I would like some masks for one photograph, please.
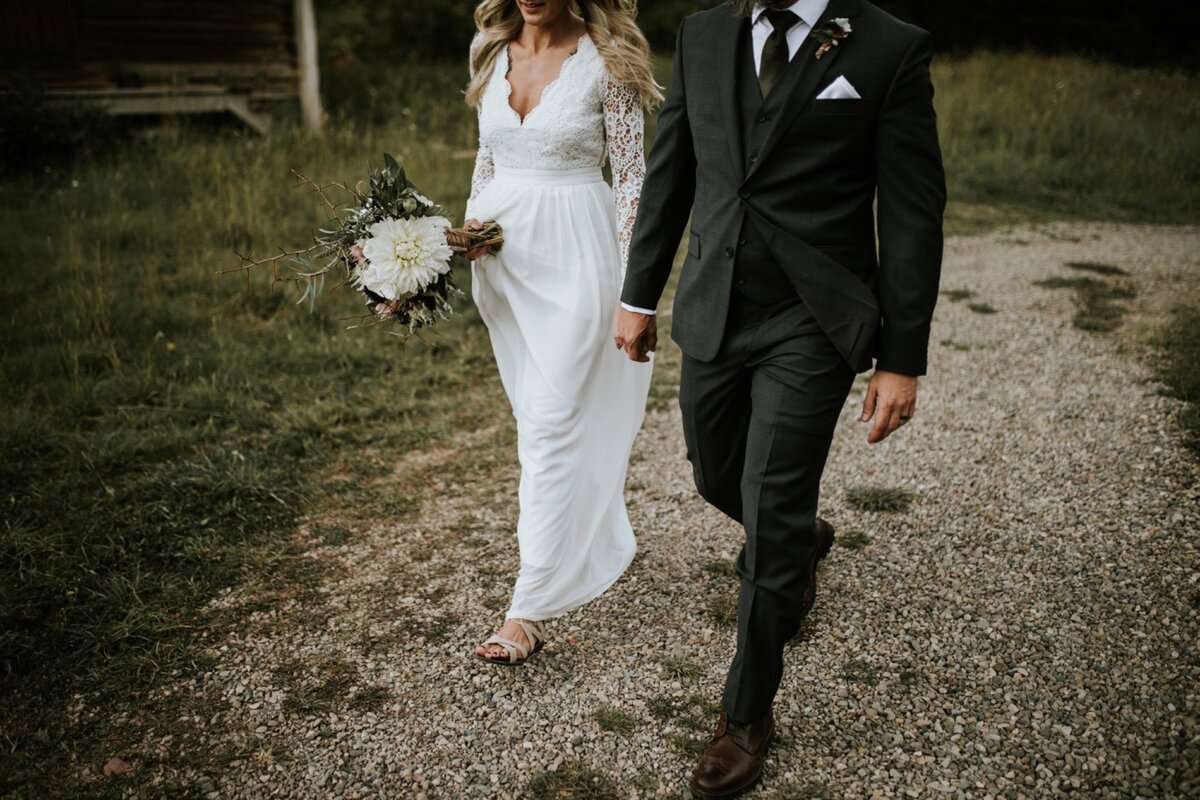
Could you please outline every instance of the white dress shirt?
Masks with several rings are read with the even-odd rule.
[[[829,0],[798,0],[786,8],[800,19],[786,33],[789,53],[789,59],[794,57],[806,39],[809,33],[826,11]],[[767,40],[774,29],[769,20],[765,15],[766,7],[759,4],[751,15],[751,31],[756,73],[761,71],[762,54]]]
[[[808,35],[827,9],[829,0],[797,0],[786,8],[798,17],[797,22],[787,32],[789,59],[794,57],[805,41]],[[751,31],[754,61],[756,73],[760,72],[763,51],[767,40],[774,30],[770,21],[764,14],[766,7],[760,4],[751,15]],[[621,302],[622,307],[630,311],[646,315],[655,315],[655,310],[639,308]]]

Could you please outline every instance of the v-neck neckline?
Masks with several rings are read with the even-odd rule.
[[[562,62],[555,78],[548,82],[542,89],[537,103],[523,116],[511,105],[511,99],[513,87],[507,76],[512,69],[511,52],[511,40],[505,47],[505,71],[503,77],[506,88],[505,105],[517,120],[518,126],[523,128],[531,116],[545,103],[546,93],[562,79],[567,67],[577,55],[585,40],[589,38],[586,30],[578,39],[575,47]]]

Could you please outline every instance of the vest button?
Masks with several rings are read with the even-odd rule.
[[[769,121],[770,117],[766,114],[760,114],[757,120],[760,123],[765,123]]]
[[[739,191],[739,197],[744,200],[750,199],[751,193],[749,190],[742,189],[744,190]]]
[[[726,256],[732,258],[735,252],[733,246],[728,246],[730,247],[726,247],[724,252]]]
[[[747,240],[743,237],[738,240],[738,245],[740,246],[744,246],[747,244]]]

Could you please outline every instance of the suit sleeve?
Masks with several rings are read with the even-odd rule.
[[[932,52],[929,34],[923,32],[905,54],[879,116],[876,143],[878,195],[878,229],[880,253],[879,294],[883,323],[877,354],[877,369],[915,376],[925,375],[931,322],[937,300],[943,250],[943,217],[946,201],[945,177],[938,137],[930,71]]]
[[[683,63],[685,20],[678,31],[671,82],[658,118],[656,137],[647,162],[647,170],[631,240],[621,301],[627,306],[648,309],[656,309],[672,270],[675,254],[692,209],[695,194],[696,164],[692,135],[687,113]]]

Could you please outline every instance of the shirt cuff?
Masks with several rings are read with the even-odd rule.
[[[657,311],[636,307],[622,302],[621,307],[629,311],[649,316],[655,316]]]

